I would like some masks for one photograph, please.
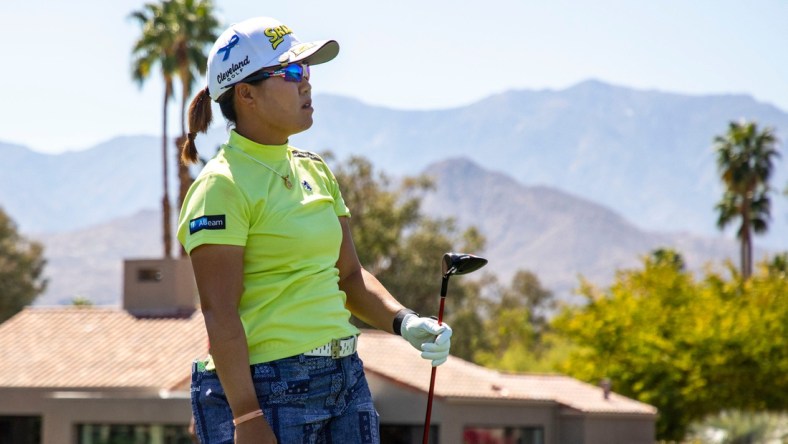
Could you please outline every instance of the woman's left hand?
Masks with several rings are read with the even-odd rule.
[[[413,347],[422,352],[420,357],[432,361],[432,366],[436,367],[446,362],[450,351],[452,331],[451,327],[445,323],[439,324],[436,319],[425,317],[419,317],[411,313],[403,319],[401,330],[401,334]]]

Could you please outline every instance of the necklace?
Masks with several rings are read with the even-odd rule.
[[[230,145],[227,145],[257,163],[263,166],[271,171],[282,179],[287,189],[292,189],[293,185],[289,178],[289,172],[287,175],[283,175],[270,166],[263,162],[257,159],[243,151]]]

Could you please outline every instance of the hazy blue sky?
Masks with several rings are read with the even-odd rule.
[[[621,0],[573,1],[564,0],[540,1],[491,0],[475,2],[441,0],[252,2],[247,0],[215,0],[224,24],[259,15],[275,16],[293,29],[301,40],[335,38],[341,45],[340,57],[313,70],[314,94],[332,93],[355,97],[367,103],[403,109],[430,109],[460,106],[509,89],[562,89],[591,78],[623,86],[692,94],[744,93],[788,111],[788,1],[674,0],[646,1]],[[120,134],[160,134],[162,84],[153,77],[140,89],[130,78],[130,48],[140,29],[127,15],[145,3],[137,0],[0,1],[0,84],[4,88],[0,113],[0,139],[47,153],[86,148]],[[172,132],[180,126],[173,106]],[[320,113],[319,95],[314,107]]]

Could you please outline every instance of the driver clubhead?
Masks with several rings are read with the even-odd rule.
[[[470,254],[460,253],[445,253],[443,257],[442,266],[442,271],[444,278],[453,275],[460,275],[470,273],[479,269],[486,265],[488,263],[487,259]]]

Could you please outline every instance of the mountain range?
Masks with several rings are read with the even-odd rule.
[[[600,285],[608,283],[616,270],[638,266],[640,258],[656,248],[671,247],[681,251],[690,266],[698,270],[708,262],[718,262],[736,256],[736,243],[730,240],[705,238],[683,234],[652,233],[641,230],[607,208],[553,188],[539,186],[528,187],[501,173],[486,170],[465,158],[453,158],[430,165],[422,172],[433,178],[437,187],[422,199],[422,209],[432,217],[452,217],[461,227],[476,226],[486,237],[487,247],[480,253],[491,262],[485,270],[506,282],[518,269],[534,271],[545,286],[563,300],[573,301],[572,291],[578,284],[578,276]],[[122,259],[159,257],[161,253],[160,212],[152,210],[142,210],[134,215],[67,232],[44,235],[39,239],[47,246],[48,273],[52,281],[49,290],[37,303],[44,305],[65,304],[77,297],[87,298],[98,304],[116,304],[120,299]],[[436,268],[443,252],[436,252]]]
[[[313,128],[295,141],[314,150],[360,153],[393,174],[410,174],[429,164],[451,157],[466,157],[487,169],[505,173],[524,185],[554,187],[613,209],[640,228],[659,231],[680,231],[713,236],[717,234],[715,204],[721,197],[722,186],[717,173],[713,139],[727,130],[729,121],[747,119],[774,128],[779,139],[788,137],[788,113],[744,95],[717,95],[695,96],[629,89],[595,81],[587,81],[565,90],[509,91],[461,108],[431,111],[401,111],[369,106],[343,97],[321,97],[316,102],[316,120]],[[760,239],[760,245],[788,249],[788,199],[776,195],[773,199],[773,225],[768,235]],[[782,191],[788,183],[788,166],[784,155],[775,165],[772,185]]]
[[[432,165],[424,171],[439,183],[434,191],[426,195],[422,203],[432,216],[455,218],[461,227],[476,226],[486,236],[487,246],[484,252],[495,275],[506,281],[518,270],[533,271],[543,284],[563,300],[573,300],[573,290],[578,287],[580,276],[599,286],[609,284],[617,270],[639,267],[642,258],[658,248],[673,248],[681,253],[690,269],[699,271],[711,263],[721,264],[725,260],[737,257],[738,243],[720,236],[705,237],[683,233],[652,232],[640,229],[611,209],[551,187],[523,185],[505,174],[485,170],[468,159],[449,159]]]
[[[730,229],[723,235],[716,228],[713,208],[721,193],[712,146],[714,136],[726,132],[728,121],[746,118],[774,128],[779,138],[788,128],[788,113],[743,95],[689,96],[663,92],[634,90],[590,80],[564,90],[509,91],[461,108],[429,111],[402,111],[367,105],[350,98],[326,95],[315,97],[315,124],[308,132],[294,136],[292,143],[300,148],[333,153],[339,160],[355,154],[369,158],[377,168],[394,177],[426,173],[436,180],[436,189],[425,198],[423,208],[427,214],[455,217],[462,225],[478,225],[488,240],[489,268],[505,279],[520,267],[534,271],[550,288],[564,295],[577,284],[578,273],[600,282],[608,281],[616,268],[636,265],[638,257],[659,246],[674,246],[684,253],[690,265],[735,256],[736,248]],[[103,303],[116,303],[120,289],[120,258],[160,256],[161,155],[159,138],[152,136],[122,136],[83,151],[51,155],[36,153],[22,146],[0,143],[3,173],[0,177],[0,205],[18,224],[23,232],[46,243],[52,285],[39,304],[63,303],[78,295]],[[756,240],[766,250],[788,250],[788,199],[774,194],[770,233]],[[226,128],[218,127],[196,140],[202,156],[210,156],[226,136]],[[782,189],[788,180],[784,159],[778,159],[772,185]],[[105,275],[105,284],[87,284],[86,275]]]

